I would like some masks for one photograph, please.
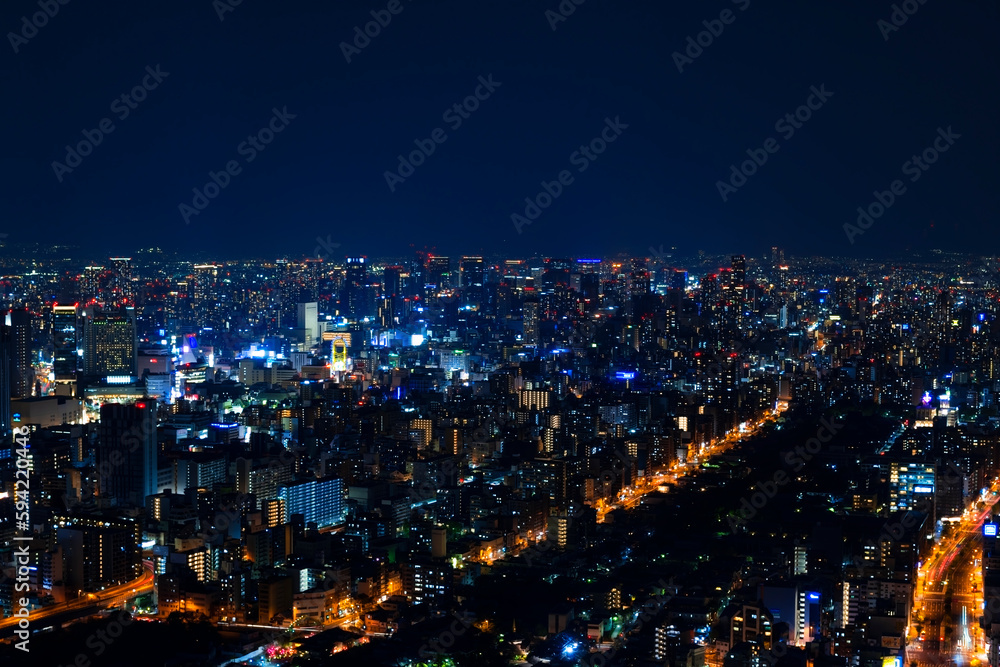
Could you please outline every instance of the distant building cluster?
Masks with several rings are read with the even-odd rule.
[[[58,609],[86,597],[129,605],[150,618],[206,618],[220,627],[315,628],[315,636],[279,648],[306,654],[367,650],[379,664],[412,664],[477,641],[512,660],[715,667],[761,667],[778,664],[883,667],[944,662],[943,654],[1000,665],[1000,560],[992,511],[1000,469],[1000,277],[997,262],[942,255],[891,265],[819,258],[793,259],[776,247],[767,256],[600,258],[438,256],[193,263],[146,252],[89,265],[54,262],[5,267],[0,337],[0,567],[10,573],[17,546],[14,428],[29,429],[31,527],[29,607]],[[0,627],[21,605],[12,576],[0,577]]]

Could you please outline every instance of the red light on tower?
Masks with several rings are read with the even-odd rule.
[[[137,408],[141,409],[145,409],[146,407],[146,403],[144,402],[137,402],[136,405]]]

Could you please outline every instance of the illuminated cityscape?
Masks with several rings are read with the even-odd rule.
[[[3,475],[1,629],[13,645],[20,613],[33,619],[32,633],[70,632],[114,609],[146,624],[184,623],[197,630],[205,664],[264,660],[276,664],[427,664],[477,651],[493,663],[595,664],[595,660],[743,667],[787,662],[849,665],[991,663],[1000,640],[988,603],[1000,589],[994,507],[1000,487],[998,300],[1000,260],[938,253],[890,266],[869,261],[796,258],[776,247],[760,256],[553,258],[463,257],[457,269],[443,256],[218,261],[208,265],[155,255],[123,265],[30,260],[6,265],[9,307],[2,361],[9,391],[10,424],[0,458]],[[18,467],[30,473],[29,526],[16,519]],[[17,578],[16,550],[27,548],[25,577]]]
[[[999,3],[928,0],[765,2],[358,0],[176,0],[158,3],[9,0],[0,6],[0,79],[7,129],[0,167],[0,667],[1000,667],[1000,229],[997,225]]]

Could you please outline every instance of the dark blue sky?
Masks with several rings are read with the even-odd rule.
[[[775,243],[791,252],[870,256],[933,248],[993,252],[997,244],[998,75],[998,4],[958,0],[927,0],[886,42],[876,21],[890,18],[893,3],[868,0],[813,2],[717,1],[693,3],[587,0],[553,31],[544,11],[558,9],[559,0],[401,0],[403,10],[348,64],[339,46],[388,2],[245,0],[220,21],[212,0],[149,3],[71,0],[15,53],[7,35],[0,49],[0,74],[7,134],[0,156],[0,199],[8,242],[54,240],[114,254],[142,247],[218,249],[220,257],[247,254],[310,255],[318,237],[339,241],[344,254],[382,255],[433,246],[446,253],[599,254],[675,245],[682,251],[758,252]],[[842,227],[896,179],[906,180],[907,190],[852,246]],[[564,169],[575,179],[537,220],[518,234],[510,218]],[[383,174],[440,126],[448,139],[392,193]],[[771,136],[781,148],[724,203],[716,184]],[[242,171],[187,225],[177,208],[232,159]],[[60,184],[51,165],[107,117],[116,128]],[[939,126],[962,135],[916,183],[901,173],[903,163],[932,144]],[[680,74],[671,56],[728,8],[735,20]],[[474,92],[478,77],[491,75],[502,85],[453,132],[441,113]],[[810,87],[824,85],[834,95],[786,141],[774,123],[807,101]],[[297,116],[250,164],[237,146],[269,123],[275,106]],[[599,135],[609,116],[629,126],[582,174],[570,154]],[[112,101],[142,82],[147,65],[170,73],[123,121],[111,110]],[[8,0],[0,12],[2,33],[21,31],[21,17],[40,11],[36,1]]]

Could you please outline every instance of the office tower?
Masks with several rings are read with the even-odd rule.
[[[368,280],[366,257],[347,257],[344,279],[341,294],[341,307],[345,314],[356,319],[362,318],[370,314],[365,307],[365,293]]]
[[[465,303],[472,303],[479,304],[483,301],[485,274],[485,265],[482,257],[476,256],[463,256],[460,261],[460,278]]]
[[[733,255],[731,261],[731,269],[728,273],[729,282],[728,286],[728,294],[730,315],[729,320],[732,325],[740,328],[744,323],[744,314],[746,298],[746,260],[744,255]]]
[[[541,281],[544,288],[551,289],[560,284],[568,286],[570,274],[575,263],[568,259],[560,259],[546,258]]]
[[[290,523],[293,515],[301,514],[306,524],[314,523],[319,529],[343,524],[346,519],[346,510],[343,480],[334,476],[322,479],[315,479],[298,482],[279,488],[277,498],[284,502],[285,512],[284,523]]]
[[[930,513],[935,496],[936,480],[936,470],[934,465],[929,463],[893,461],[889,463],[889,491],[890,511],[905,510],[917,510]]]
[[[120,505],[144,507],[148,496],[156,493],[157,461],[156,399],[148,399],[131,405],[106,403],[102,405],[96,452],[96,459],[99,491],[101,495],[112,498]]]
[[[434,286],[439,289],[451,286],[450,273],[451,269],[450,264],[450,258],[445,256],[440,256],[428,255],[427,262],[427,283]]]
[[[9,370],[9,385],[12,398],[24,398],[32,395],[34,376],[31,364],[32,322],[31,314],[26,310],[9,310],[5,317],[5,325],[11,328],[11,364]]]
[[[318,321],[318,303],[314,302],[297,304],[297,329],[305,333],[305,343],[310,346],[320,340],[320,327]]]
[[[53,370],[57,385],[68,384],[75,384],[77,377],[78,346],[77,333],[77,305],[53,305],[52,328],[54,355]]]
[[[92,265],[84,268],[83,273],[80,278],[80,286],[81,298],[86,304],[94,300],[103,299],[102,288],[104,281],[105,268],[102,266]]]
[[[652,283],[650,271],[644,267],[634,267],[628,276],[626,290],[627,294],[631,297],[649,295],[652,290]]]
[[[136,376],[136,344],[135,323],[132,316],[124,312],[119,314],[95,312],[85,318],[83,368],[85,375],[103,378],[109,376]]]
[[[63,579],[66,591],[73,595],[89,591],[96,592],[108,587],[125,584],[140,576],[143,570],[140,547],[141,539],[141,524],[133,519],[122,517],[98,516],[75,516],[57,515],[52,517],[57,543],[61,548]]]
[[[537,347],[540,342],[540,331],[539,327],[540,311],[540,303],[536,300],[524,301],[523,308],[523,316],[524,344]]]
[[[406,295],[423,297],[425,294],[427,281],[427,254],[418,251],[412,264],[410,274],[410,288]]]
[[[734,255],[731,259],[732,276],[731,277],[734,289],[744,286],[746,282],[746,271],[747,267],[746,263],[746,259],[744,255]]]
[[[376,315],[375,320],[381,328],[392,328],[394,321],[394,316],[393,297],[385,296],[381,296],[376,301]]]
[[[131,258],[118,257],[109,259],[111,273],[108,287],[109,291],[108,306],[113,307],[134,307],[134,293],[132,282]]]
[[[403,271],[403,266],[386,266],[383,271],[382,292],[383,296],[398,296],[402,294],[401,287],[401,278]]]
[[[784,250],[776,246],[771,246],[771,261],[772,269],[777,269],[777,267],[785,263],[785,255]]]
[[[482,257],[476,256],[463,256],[460,261],[460,270],[461,286],[466,289],[471,288],[481,288],[484,283],[484,279],[485,265]]]
[[[11,403],[11,395],[14,341],[13,340],[13,328],[5,324],[0,324],[0,444],[8,442],[12,426]],[[0,447],[0,457],[4,450]]]
[[[210,313],[217,307],[219,300],[219,288],[218,277],[220,266],[214,264],[194,265],[194,272],[192,277],[193,285],[193,304],[197,308]]]

